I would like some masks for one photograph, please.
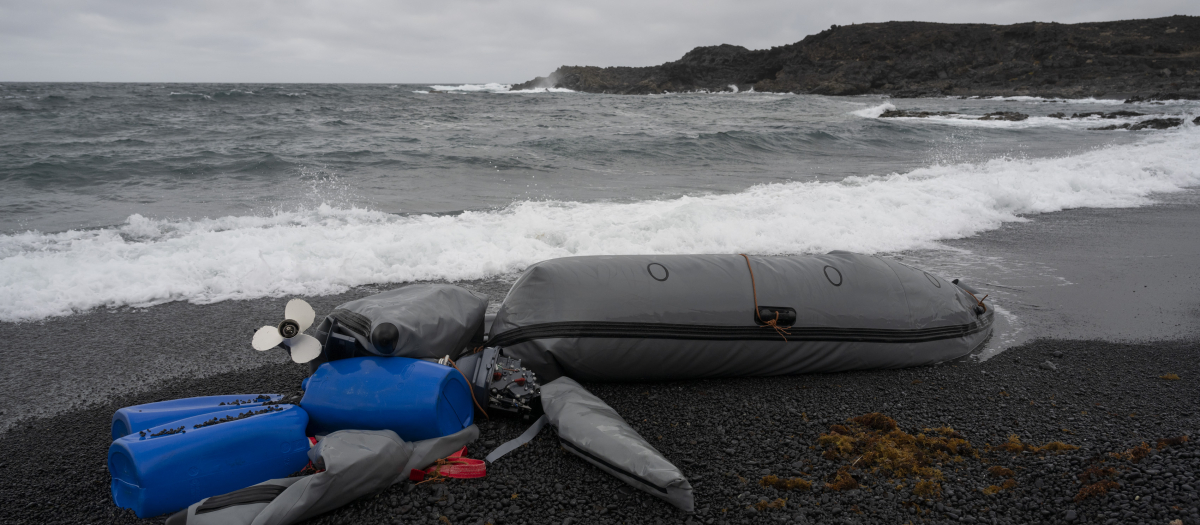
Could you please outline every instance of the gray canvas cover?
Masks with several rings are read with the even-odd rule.
[[[316,336],[325,346],[321,356],[309,363],[313,369],[332,359],[369,355],[420,358],[439,358],[449,355],[457,357],[473,338],[482,336],[483,322],[488,298],[457,286],[442,284],[414,284],[344,303],[333,310],[318,327]],[[352,338],[358,349],[355,354],[336,355],[336,343],[339,337],[343,340]],[[330,331],[336,332],[331,341]]]
[[[553,259],[531,266],[512,287],[491,325],[488,345],[499,346],[546,381],[565,375],[579,380],[640,381],[712,377],[755,376],[914,366],[939,362],[968,354],[991,334],[992,309],[976,309],[977,300],[952,282],[891,259],[834,251],[820,256],[749,256],[755,284],[743,255],[594,256]],[[782,333],[764,325],[755,313],[755,292],[758,306],[793,309],[797,320]]]
[[[542,401],[549,423],[554,426],[564,448],[630,485],[662,499],[687,512],[694,511],[694,498],[692,488],[681,471],[648,443],[618,414],[604,402],[570,378],[563,377],[542,386]]]
[[[207,498],[172,516],[166,521],[169,525],[285,525],[299,522],[340,507],[354,500],[383,490],[395,483],[407,479],[410,470],[425,468],[457,451],[479,436],[478,428],[473,425],[453,435],[411,443],[404,441],[390,430],[373,431],[345,430],[331,433],[310,450],[309,455],[315,466],[326,471],[306,476],[271,480],[227,494]]]

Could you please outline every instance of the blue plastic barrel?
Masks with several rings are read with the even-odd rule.
[[[111,430],[113,440],[153,426],[201,414],[227,410],[241,406],[256,406],[266,402],[281,400],[283,396],[278,394],[241,394],[239,395],[205,396],[171,400],[132,406],[119,409],[113,415]]]
[[[333,361],[321,365],[308,380],[305,392],[300,404],[309,414],[311,433],[321,435],[344,429],[392,430],[405,440],[414,441],[450,435],[471,425],[474,417],[474,407],[469,386],[461,374],[454,368],[422,360],[399,357],[360,357]]]
[[[309,418],[303,409],[293,404],[276,407],[248,406],[203,414],[155,426],[115,440],[110,446],[108,457],[112,496],[118,506],[131,509],[142,519],[184,508],[204,498],[233,491],[271,479],[284,477],[306,466],[310,444],[305,432]],[[233,419],[203,427],[207,421]]]

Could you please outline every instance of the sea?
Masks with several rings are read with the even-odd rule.
[[[638,96],[600,95],[561,90],[508,91],[508,85],[202,84],[4,83],[0,93],[0,322],[46,322],[99,309],[150,308],[173,302],[204,304],[261,298],[338,294],[363,285],[512,278],[537,261],[573,255],[718,253],[808,254],[847,250],[900,258],[989,286],[1002,322],[993,348],[1019,343],[1023,314],[1004,291],[1033,283],[1065,283],[1063,275],[974,253],[961,242],[1013,224],[1047,220],[1066,209],[1138,209],[1194,192],[1200,182],[1200,101],[1125,102],[1119,98],[1066,100],[1024,97],[894,99],[881,96],[842,97],[729,91]],[[1094,130],[1155,118],[1182,118],[1184,125],[1168,130]],[[879,118],[889,109],[950,113],[923,118]],[[1142,116],[1069,118],[1076,113],[1134,111]],[[1022,112],[1024,121],[979,120],[991,112]]]

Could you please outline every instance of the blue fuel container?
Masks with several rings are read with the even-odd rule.
[[[307,465],[310,442],[305,432],[309,418],[303,409],[294,405],[276,406],[246,406],[202,414],[156,426],[117,439],[110,445],[108,456],[112,496],[119,507],[133,509],[139,518],[147,518],[182,509],[204,498],[237,490],[271,479],[285,477]]]
[[[310,416],[310,432],[317,436],[344,429],[391,430],[407,441],[416,441],[449,435],[473,424],[474,406],[469,385],[456,368],[416,359],[397,357],[359,357],[338,360],[322,364],[307,381],[305,392],[300,404]]]
[[[119,409],[113,415],[111,430],[113,440],[161,424],[211,412],[223,411],[244,406],[258,406],[265,402],[279,401],[284,396],[277,394],[242,394],[238,395],[206,396],[171,400],[132,406]]]

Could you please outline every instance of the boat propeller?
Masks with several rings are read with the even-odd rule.
[[[276,326],[263,326],[255,332],[252,341],[252,346],[255,350],[262,351],[269,350],[281,345],[288,349],[293,361],[297,363],[307,363],[320,355],[322,346],[317,338],[301,333],[313,324],[316,315],[314,309],[306,302],[300,299],[292,299],[286,305],[284,315],[285,319]]]

